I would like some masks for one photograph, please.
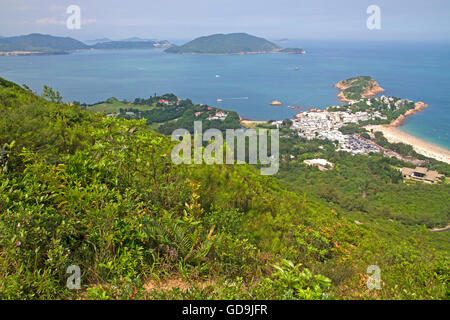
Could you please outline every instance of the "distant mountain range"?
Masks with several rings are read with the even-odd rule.
[[[158,48],[162,48],[170,46],[169,42],[164,40],[162,41],[153,41],[149,40],[139,41],[133,40],[135,41],[116,41],[102,42],[91,46],[91,48],[96,49],[145,49]]]
[[[77,50],[88,49],[136,49],[159,48],[165,48],[170,46],[169,42],[164,40],[160,41],[143,40],[138,38],[132,38],[127,41],[113,41],[107,38],[92,40],[93,45],[88,45],[82,42],[69,37],[60,37],[35,33],[28,35],[0,38],[0,52],[25,52],[31,54],[62,54]]]
[[[107,42],[114,41],[108,38],[101,38],[99,39],[89,40],[83,41],[86,43],[90,45],[93,45],[98,43]]]
[[[294,48],[283,48],[265,39],[244,33],[216,34],[195,39],[181,46],[172,45],[166,40],[158,41],[143,39],[135,37],[119,41],[113,41],[107,38],[88,41],[90,45],[69,37],[61,37],[34,33],[28,35],[0,38],[0,55],[31,54],[63,54],[78,50],[89,49],[139,49],[168,48],[164,51],[168,53],[191,54],[232,54],[265,53],[278,52],[282,53],[299,54],[305,53],[304,49]]]
[[[20,51],[35,52],[53,54],[63,53],[70,51],[89,48],[90,47],[82,42],[69,37],[58,37],[34,33],[29,35],[9,37],[0,39],[0,51],[8,52],[15,51]]]
[[[287,51],[275,44],[265,39],[244,33],[232,33],[230,34],[216,34],[197,38],[181,46],[173,45],[164,51],[168,53],[189,54],[236,54],[259,53],[284,52],[285,53],[304,53],[303,49],[291,48]]]
[[[152,39],[147,39],[136,37],[131,37],[129,38],[119,40],[122,41],[135,42],[146,41],[157,41]]]

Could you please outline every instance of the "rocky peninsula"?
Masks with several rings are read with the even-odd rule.
[[[342,91],[336,95],[341,102],[348,102],[357,101],[363,98],[370,98],[375,96],[385,91],[385,89],[381,88],[377,82],[372,77],[368,76],[361,76],[342,80],[333,86]]]

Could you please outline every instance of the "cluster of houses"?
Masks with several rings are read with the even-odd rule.
[[[400,169],[401,172],[403,176],[403,178],[413,180],[420,181],[432,184],[439,182],[445,175],[440,174],[436,171],[430,170],[424,167],[417,167],[414,169],[405,167]]]
[[[302,112],[296,115],[292,122],[290,129],[294,131],[300,137],[308,139],[327,139],[333,141],[337,141],[338,145],[341,150],[348,151],[354,154],[361,153],[379,152],[380,151],[375,144],[364,140],[357,136],[347,135],[338,130],[345,125],[351,123],[357,123],[378,118],[386,119],[380,112],[371,112],[359,111],[354,113],[343,111],[323,111],[315,109],[311,109],[307,112]],[[282,126],[283,121],[277,121],[273,123],[278,128]]]
[[[392,97],[388,97],[383,95],[382,96],[373,98],[364,98],[356,101],[352,101],[347,104],[349,107],[355,104],[358,104],[364,101],[366,105],[370,107],[374,102],[378,102],[382,103],[385,108],[388,109],[392,110],[396,110],[406,105],[407,104],[412,102],[411,100],[407,99],[401,99]],[[348,111],[350,111],[350,108],[348,108]],[[336,106],[339,107],[343,107],[341,106]]]
[[[380,152],[383,150],[378,145],[373,142],[369,140],[364,139],[357,135],[347,135],[345,141],[339,145],[341,146],[336,151],[344,151],[352,153],[353,155],[358,154],[366,154]]]
[[[334,167],[334,164],[330,162],[325,159],[318,158],[316,159],[309,159],[302,161],[309,166],[317,166],[320,171],[325,171],[329,169]]]
[[[173,102],[172,102],[166,99],[159,99],[158,103],[159,102],[160,104],[167,105],[171,105],[175,103]]]
[[[374,98],[375,101],[379,101],[383,103],[384,105],[390,109],[398,109],[404,106],[408,103],[412,102],[411,100],[405,99],[395,99],[391,97],[387,97],[383,95],[382,96],[378,98]]]
[[[226,119],[227,115],[228,114],[222,111],[219,111],[217,112],[213,115],[208,116],[206,119],[207,120],[219,120],[224,121]]]
[[[217,111],[215,114],[211,115],[210,115],[205,119],[208,120],[219,120],[224,121],[226,118],[228,114],[222,111]],[[205,112],[202,111],[197,111],[199,112],[194,112],[194,116],[197,117],[198,117]],[[209,112],[210,111],[214,108],[211,107],[208,107]]]

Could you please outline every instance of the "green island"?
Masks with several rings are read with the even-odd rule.
[[[307,52],[303,49],[299,48],[283,48],[285,49],[281,49],[279,52],[283,53],[292,54],[304,54]]]
[[[339,99],[344,102],[356,101],[362,98],[369,98],[374,96],[384,91],[372,77],[368,76],[357,76],[359,77],[350,78],[339,82],[334,86],[342,91],[338,95]]]
[[[173,45],[164,51],[168,53],[189,54],[236,54],[259,53],[270,53],[275,52],[300,54],[301,53],[305,53],[304,50],[296,48],[288,48],[284,49],[273,43],[265,39],[244,33],[232,33],[228,34],[216,34],[197,38],[181,46]]]
[[[113,99],[103,103],[125,108],[146,112],[168,108],[173,115],[164,119],[150,116],[140,119],[83,110],[96,107],[63,103],[60,94],[45,86],[42,96],[0,77],[0,254],[0,299],[437,299],[448,300],[450,275],[449,232],[433,232],[429,229],[448,225],[450,208],[448,197],[450,186],[446,181],[430,184],[404,179],[397,168],[414,165],[401,159],[384,157],[381,153],[355,154],[339,151],[333,139],[306,138],[292,135],[295,122],[291,120],[258,124],[255,128],[280,126],[280,174],[273,176],[261,176],[256,165],[174,165],[169,155],[175,143],[168,136],[154,131],[148,121],[165,120],[166,124],[179,122],[185,115],[192,121],[191,113],[213,111],[169,95],[121,103]],[[68,290],[66,270],[70,264],[81,268],[81,290]],[[367,268],[372,265],[381,267],[381,290],[369,290]],[[450,165],[423,158],[422,166],[450,175]],[[218,110],[206,115],[213,120],[226,121]],[[331,165],[315,166],[310,159],[325,158]]]
[[[30,54],[64,54],[70,51],[90,48],[87,45],[79,41],[69,37],[59,37],[48,35],[34,33],[29,35],[9,37],[0,39],[0,52],[27,52]]]
[[[109,49],[146,49],[161,48],[165,48],[169,46],[169,42],[165,41],[149,41],[151,40],[136,41],[109,41],[97,43],[91,46],[92,49],[104,49],[102,50]]]
[[[174,45],[165,40],[159,41],[147,40],[136,38],[131,38],[127,40],[115,41],[108,39],[89,45],[75,39],[68,37],[61,37],[35,33],[27,35],[0,38],[0,55],[36,55],[67,54],[73,51],[99,49],[105,50],[114,49],[164,49],[166,53],[200,54],[234,54],[257,53],[271,53],[276,52],[290,54],[304,54],[305,50],[298,48],[283,48],[265,39],[257,37],[244,33],[218,34],[197,38],[181,46]]]
[[[36,33],[26,35],[0,38],[0,55],[43,55],[66,54],[77,50],[100,49],[141,49],[166,48],[171,44],[167,41],[154,41],[148,40],[136,41],[132,39],[128,41],[108,41],[100,42],[90,46],[82,42],[70,37],[61,37]]]

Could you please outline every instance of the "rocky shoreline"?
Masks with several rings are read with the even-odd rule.
[[[374,79],[371,87],[366,89],[361,95],[362,98],[371,98],[385,91]],[[343,80],[334,85],[334,87],[342,91],[337,94],[338,99],[342,102],[351,102],[355,100],[348,99],[345,97],[344,92],[347,88],[351,87],[352,83],[346,84],[342,82],[346,80]]]
[[[389,125],[390,126],[394,127],[398,127],[404,124],[408,117],[424,110],[425,108],[429,107],[429,105],[424,103],[425,102],[416,102],[415,104],[415,108],[410,110],[409,110],[402,115],[400,116],[396,119],[392,121]]]

